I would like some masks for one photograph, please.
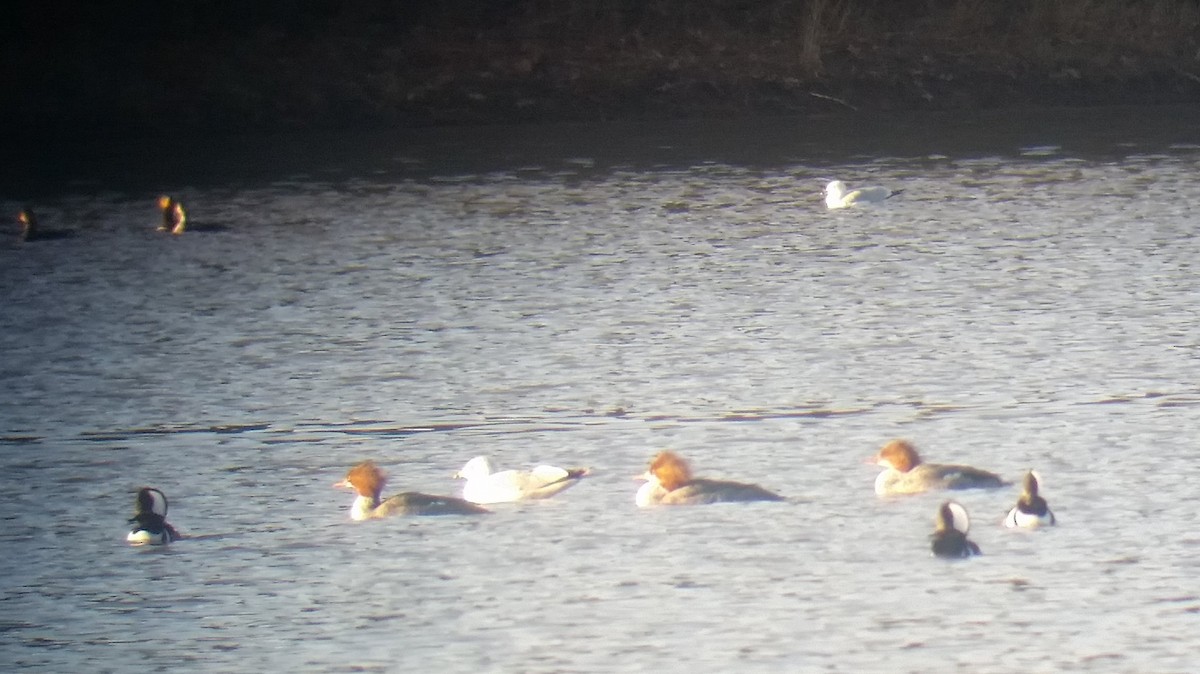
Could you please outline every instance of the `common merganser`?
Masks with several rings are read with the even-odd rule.
[[[165,519],[168,508],[168,502],[164,493],[157,488],[143,487],[138,491],[135,503],[135,516],[128,521],[136,524],[127,536],[127,542],[136,545],[160,545],[179,540],[182,536]]]
[[[383,500],[380,495],[386,483],[386,477],[382,470],[371,461],[365,461],[350,469],[344,480],[337,482],[333,486],[353,489],[357,495],[351,507],[351,518],[356,521],[398,515],[436,515],[481,514],[491,512],[462,499],[446,496],[437,496],[414,492],[404,492]]]
[[[21,230],[17,240],[23,242],[66,238],[74,236],[75,232],[71,230],[47,230],[40,228],[37,216],[31,208],[25,207],[18,213],[17,220],[21,226]]]
[[[1056,524],[1056,518],[1048,506],[1047,501],[1038,494],[1039,482],[1037,475],[1034,471],[1028,471],[1023,479],[1023,489],[1016,506],[1011,509],[1005,520],[1005,525],[1010,528],[1021,527],[1034,527]]]
[[[181,203],[171,197],[166,195],[161,195],[158,200],[158,205],[162,213],[161,223],[157,230],[171,233],[177,235],[184,233],[186,226],[186,213]]]
[[[637,491],[635,502],[640,508],[658,504],[667,505],[691,505],[724,502],[767,501],[783,501],[783,497],[756,485],[729,481],[694,478],[687,462],[675,452],[663,451],[655,456],[648,469],[640,478],[647,482]]]
[[[484,456],[477,456],[469,461],[454,477],[466,480],[463,491],[463,499],[474,503],[484,504],[548,498],[578,483],[590,471],[584,467],[567,469],[548,465],[538,465],[529,471],[507,470],[495,472],[490,460]]]
[[[963,558],[981,554],[980,548],[966,537],[969,529],[969,519],[965,508],[956,502],[946,501],[939,508],[935,516],[935,530],[931,537],[933,555],[948,558]]]
[[[923,463],[914,446],[906,440],[896,439],[885,444],[872,460],[877,464],[886,468],[875,480],[875,492],[880,496],[918,493],[936,489],[993,488],[1004,486],[1005,482],[996,474],[968,466]]]
[[[825,189],[825,201],[828,209],[836,209],[865,204],[878,204],[904,190],[893,191],[887,188],[878,186],[862,187],[848,192],[845,183],[839,180],[835,180],[828,183]]]

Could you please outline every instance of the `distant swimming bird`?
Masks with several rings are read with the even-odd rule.
[[[548,498],[578,483],[589,471],[585,468],[564,469],[556,466],[538,465],[529,471],[507,470],[495,472],[490,460],[484,456],[477,456],[469,461],[454,477],[466,480],[463,492],[463,499],[478,504],[484,504]]]
[[[835,180],[828,183],[825,189],[825,201],[828,209],[836,209],[865,204],[878,204],[904,190],[893,191],[883,187],[875,186],[859,188],[848,192],[845,183],[839,180]]]
[[[1039,481],[1037,475],[1034,471],[1028,471],[1024,477],[1022,493],[1015,507],[1011,509],[1005,520],[1005,525],[1010,528],[1021,527],[1029,528],[1056,524],[1056,518],[1048,506],[1046,500],[1039,495]]]
[[[353,489],[357,495],[351,507],[351,518],[356,521],[398,515],[420,516],[428,515],[481,514],[491,512],[465,500],[447,496],[436,496],[414,492],[406,492],[381,500],[381,493],[386,483],[386,474],[371,461],[365,461],[351,468],[344,480],[333,486]]]
[[[1005,482],[996,474],[969,466],[923,463],[915,447],[906,440],[896,439],[885,444],[873,459],[874,463],[886,468],[875,480],[875,492],[880,496],[910,494],[939,489],[991,488],[1005,486]]]
[[[158,201],[158,205],[162,213],[162,219],[157,231],[163,231],[178,235],[185,232],[187,219],[185,211],[181,203],[171,197],[164,195],[159,197]]]
[[[17,219],[21,226],[21,231],[18,235],[18,241],[39,241],[66,238],[76,235],[73,230],[48,230],[40,228],[37,216],[31,208],[26,207],[19,212]]]
[[[780,501],[784,498],[757,485],[728,481],[694,478],[687,462],[675,452],[663,451],[655,456],[648,469],[640,478],[647,482],[637,491],[635,502],[640,508],[658,504],[667,505],[691,505],[723,502]]]
[[[981,554],[980,548],[966,537],[969,529],[969,520],[965,508],[956,502],[946,500],[939,508],[935,516],[935,530],[932,536],[932,551],[935,556],[946,558],[963,558]]]
[[[136,524],[127,536],[127,542],[136,545],[160,545],[179,540],[181,536],[165,519],[168,508],[168,502],[164,493],[157,488],[143,487],[138,491],[135,503],[135,515],[128,522]]]

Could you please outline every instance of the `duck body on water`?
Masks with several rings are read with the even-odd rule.
[[[135,515],[128,521],[135,525],[126,537],[127,542],[134,545],[162,545],[182,539],[180,533],[166,521],[168,506],[168,499],[161,490],[151,487],[144,487],[138,490],[135,502]]]
[[[1028,471],[1022,480],[1022,493],[1017,503],[1009,512],[1005,519],[1005,525],[1010,528],[1034,528],[1042,526],[1051,526],[1056,524],[1056,519],[1046,500],[1039,495],[1039,479],[1035,471]]]
[[[406,516],[423,516],[485,514],[490,511],[465,500],[453,497],[432,495],[418,492],[406,492],[383,499],[381,494],[387,480],[385,473],[373,461],[364,461],[351,469],[343,480],[335,483],[334,487],[351,489],[357,493],[350,510],[351,520],[360,521],[397,515]]]
[[[757,485],[738,482],[698,478],[693,477],[688,463],[676,453],[664,450],[654,457],[648,470],[638,478],[646,481],[635,494],[635,502],[640,508],[655,505],[699,505],[723,502],[782,501],[783,497]]]
[[[827,184],[824,191],[825,202],[828,209],[837,209],[865,205],[877,205],[902,192],[904,190],[893,190],[880,186],[867,186],[849,190],[844,182],[840,180],[834,180]]]
[[[470,460],[454,477],[465,481],[462,498],[473,503],[487,504],[549,498],[575,485],[591,471],[585,468],[564,468],[548,465],[539,465],[528,471],[508,470],[496,471],[488,457],[479,456]]]
[[[163,195],[158,198],[158,206],[161,212],[161,222],[157,231],[168,232],[175,235],[180,235],[184,233],[187,227],[187,217],[186,212],[182,204],[170,196]]]
[[[949,464],[924,463],[914,445],[906,440],[898,439],[887,442],[871,461],[886,469],[877,476],[874,487],[877,495],[886,496],[913,494],[942,489],[998,488],[1007,484],[999,475],[970,466]]]
[[[21,228],[17,238],[20,243],[61,239],[73,237],[77,233],[73,230],[51,229],[45,229],[40,226],[38,217],[31,207],[26,206],[17,214],[17,221]]]
[[[934,556],[945,558],[965,558],[981,554],[980,548],[967,538],[970,524],[966,509],[960,504],[953,501],[944,501],[935,513],[935,530],[931,537],[931,548]]]

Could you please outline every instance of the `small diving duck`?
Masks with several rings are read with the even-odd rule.
[[[828,183],[824,190],[825,200],[828,209],[837,209],[866,204],[877,204],[902,192],[903,190],[893,191],[885,187],[875,186],[863,187],[848,191],[845,183],[839,180],[835,180]]]
[[[486,504],[548,498],[578,483],[590,471],[585,468],[574,468],[568,469],[555,466],[539,465],[528,471],[508,470],[496,472],[488,457],[478,456],[469,461],[454,477],[466,481],[463,491],[463,499],[478,504]]]
[[[37,216],[31,208],[25,207],[18,213],[17,220],[21,227],[21,231],[18,235],[19,242],[48,240],[66,238],[74,236],[75,232],[71,230],[48,230],[40,228]]]
[[[647,471],[638,478],[647,481],[636,493],[635,502],[640,508],[658,504],[665,505],[691,505],[724,502],[783,501],[783,497],[756,485],[744,483],[698,478],[693,477],[688,463],[676,453],[669,451],[662,451],[654,457]]]
[[[1023,527],[1029,528],[1056,524],[1056,518],[1048,506],[1046,500],[1039,495],[1039,480],[1035,471],[1028,471],[1023,479],[1023,489],[1016,506],[1011,509],[1005,520],[1005,525],[1010,528]]]
[[[136,524],[127,536],[127,542],[136,545],[160,545],[179,540],[181,536],[176,529],[166,522],[168,503],[166,496],[161,490],[151,487],[143,487],[138,491],[135,503],[135,515],[128,522]]]
[[[937,489],[992,488],[1004,486],[1005,482],[996,474],[969,466],[923,463],[915,447],[907,440],[897,439],[885,444],[873,458],[873,462],[886,468],[876,479],[874,488],[877,495],[881,496],[911,494]]]
[[[342,481],[333,486],[353,489],[357,495],[351,507],[351,518],[356,521],[398,515],[431,515],[483,514],[491,512],[465,500],[447,496],[436,496],[414,492],[406,492],[382,499],[380,495],[386,483],[386,474],[369,459],[353,467]]]
[[[161,195],[158,200],[158,205],[162,215],[161,223],[157,229],[160,231],[169,232],[178,236],[185,232],[187,219],[186,213],[181,203],[171,197],[166,195]]]
[[[935,515],[935,530],[931,537],[932,541],[932,551],[935,556],[946,558],[964,558],[981,554],[980,548],[966,537],[969,529],[969,519],[965,508],[957,502],[951,501],[944,501]]]

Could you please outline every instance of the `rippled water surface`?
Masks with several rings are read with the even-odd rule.
[[[0,660],[6,668],[51,671],[889,671],[1192,671],[1200,645],[1196,436],[1200,413],[1200,238],[1200,116],[1194,111],[1124,110],[954,120],[792,121],[647,127],[531,127],[367,138],[257,138],[202,145],[171,158],[129,146],[38,169],[0,194],[8,214],[29,198],[47,227],[76,229],[74,238],[0,247],[0,544]],[[1017,533],[999,526],[1017,490],[959,493],[985,556],[957,563],[931,558],[927,540],[939,494],[884,500],[871,492],[876,468],[863,462],[888,438],[910,437],[930,460],[970,463],[1015,478],[1035,466],[1061,526]],[[371,457],[391,472],[390,491],[454,492],[453,472],[480,453],[509,468],[547,462],[594,469],[585,482],[548,502],[496,507],[494,516],[348,522],[349,495],[329,487],[355,462]],[[663,447],[685,454],[699,474],[755,482],[791,497],[790,502],[637,510],[632,478]],[[166,549],[131,549],[123,541],[136,487],[158,485],[171,497],[170,521],[190,537]],[[826,212],[818,191],[831,178],[905,190],[880,209]],[[178,194],[199,227],[178,239],[153,232],[157,192]]]

